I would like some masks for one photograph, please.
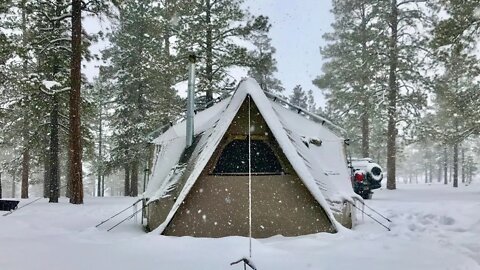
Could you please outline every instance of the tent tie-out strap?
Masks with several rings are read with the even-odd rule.
[[[143,200],[142,199],[138,199],[138,200],[133,203],[133,204],[117,213],[109,218],[101,222],[94,227],[98,227],[112,219],[124,212],[133,207],[139,202]]]
[[[110,231],[124,222],[132,218],[137,215],[140,211],[143,211],[146,206],[147,205],[143,206],[138,210],[133,213],[111,227],[107,230],[107,232]]]
[[[36,199],[35,200],[13,210],[2,215],[3,216],[7,216],[21,209],[22,208],[23,208],[32,204],[44,198],[45,197],[40,197]],[[56,189],[60,190],[68,186],[66,185],[59,187]]]
[[[376,219],[371,215],[367,213],[362,209],[356,206],[355,204],[350,204],[354,207],[359,210],[364,214],[366,215],[380,225],[385,228],[389,231],[391,231],[391,229],[387,226],[378,220]]]
[[[386,220],[391,223],[392,221],[388,218],[383,215],[377,211],[375,210],[371,207],[367,205],[363,202],[362,201],[363,206],[367,207],[369,209],[378,215]]]
[[[33,201],[26,204],[22,206],[17,208],[17,209],[12,210],[2,215],[3,216],[7,216],[22,208],[32,204],[36,202],[41,199],[43,199],[43,197],[40,197],[38,198]]]

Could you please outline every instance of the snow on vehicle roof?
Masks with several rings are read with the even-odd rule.
[[[349,173],[343,148],[344,140],[325,127],[267,98],[256,81],[252,79],[244,79],[240,83],[232,97],[226,99],[203,111],[196,114],[194,120],[195,125],[194,130],[196,144],[193,151],[188,158],[183,157],[185,146],[185,121],[173,126],[153,141],[160,149],[156,158],[150,181],[143,196],[151,202],[166,196],[175,188],[180,189],[175,202],[166,219],[156,230],[160,233],[164,230],[187,195],[217,147],[246,97],[250,95],[266,122],[280,146],[283,152],[306,187],[325,210],[330,219],[339,227],[330,210],[333,202],[351,201],[353,197],[358,198],[351,187]]]

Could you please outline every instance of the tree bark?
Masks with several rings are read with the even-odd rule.
[[[16,194],[16,176],[15,172],[12,176],[12,182],[11,197],[14,198],[15,198]]]
[[[130,194],[130,168],[128,164],[127,163],[124,167],[124,196],[129,196]]]
[[[82,31],[81,12],[82,0],[72,0],[72,48],[71,71],[70,109],[69,117],[70,123],[70,136],[69,140],[70,162],[70,170],[72,189],[72,193],[70,199],[70,203],[75,204],[83,204],[83,192],[82,169],[82,156],[81,133],[81,117],[80,113],[81,97],[81,71],[82,49],[81,47]]]
[[[138,178],[139,162],[136,160],[134,160],[131,164],[131,170],[130,189],[130,196],[134,197],[138,196]]]
[[[432,183],[433,181],[433,172],[434,168],[432,164],[431,160],[429,160],[428,166],[429,176],[428,174],[429,179],[429,183]]]
[[[72,152],[68,151],[67,152],[68,161],[66,165],[67,169],[66,178],[67,183],[66,184],[65,196],[68,198],[71,198],[72,190],[72,185],[71,168],[70,160],[71,158],[71,153]]]
[[[21,198],[28,198],[29,188],[29,172],[30,154],[29,149],[25,146],[22,156],[22,175],[21,194]]]
[[[459,153],[458,148],[458,144],[456,141],[453,146],[453,183],[453,187],[458,187],[458,159]]]
[[[99,92],[99,111],[99,128],[98,126],[99,137],[98,146],[99,144],[98,153],[98,159],[97,163],[98,167],[97,178],[97,196],[99,197],[103,196],[103,189],[102,191],[103,186],[102,182],[103,168],[103,155],[102,151],[103,143],[103,139],[102,134],[103,130],[102,123],[103,119],[102,118],[103,104],[102,99],[103,101],[102,92],[102,87],[100,87]]]
[[[444,160],[443,158],[444,175],[444,184],[447,185],[448,183],[448,158],[447,147],[445,144],[443,152]]]
[[[398,50],[397,46],[398,24],[398,9],[396,0],[392,0],[391,3],[390,23],[391,33],[389,45],[389,79],[388,102],[388,116],[387,139],[387,189],[392,190],[396,189],[396,138],[397,134],[396,123],[396,112],[398,88],[397,81]]]
[[[206,10],[206,16],[205,21],[207,26],[206,29],[206,65],[205,69],[207,81],[206,99],[205,100],[207,104],[213,100],[213,43],[212,38],[211,15],[211,10],[212,8],[210,0],[206,0],[205,3],[206,7],[205,12]]]
[[[361,117],[362,129],[362,157],[369,157],[369,135],[370,131],[369,122],[369,112],[370,108],[369,95],[366,90],[367,90],[368,75],[366,73],[368,69],[366,65],[368,61],[367,46],[367,40],[366,36],[367,30],[367,21],[366,14],[365,5],[363,2],[361,8],[362,16],[361,29],[362,41],[361,39],[362,50],[362,75],[361,79],[363,94],[362,92],[363,100],[363,105]]]
[[[438,164],[437,181],[439,184],[442,180],[442,164],[440,161]]]
[[[105,176],[106,175],[102,174],[102,180],[101,178],[102,184],[102,192],[101,196],[104,197],[105,195]]]
[[[2,180],[1,175],[2,177],[2,173],[0,170],[0,200],[2,197]]]
[[[362,156],[365,157],[369,157],[369,130],[370,132],[369,124],[369,120],[368,113],[364,110],[361,117],[362,125]]]
[[[425,179],[425,183],[428,183],[428,165],[426,161],[424,165],[425,166],[424,169],[425,177],[424,181]]]
[[[58,98],[56,95],[52,95],[52,110],[50,114],[50,137],[49,160],[50,167],[49,174],[49,183],[50,181],[49,190],[49,203],[57,203],[60,196],[60,186],[59,179],[60,181],[59,172],[59,137],[58,130],[59,124],[58,120],[59,114],[59,109]]]
[[[462,183],[465,183],[465,178],[466,180],[465,173],[465,148],[462,147],[461,152],[461,163],[462,179],[461,177]]]
[[[50,168],[48,160],[48,153],[49,152],[45,153],[44,162],[44,175],[43,192],[43,196],[44,198],[48,198],[49,197],[49,193],[50,183],[49,178],[50,172]]]
[[[167,24],[163,31],[164,33],[163,37],[164,41],[164,49],[165,55],[166,55],[168,59],[170,55],[170,39],[169,41],[170,36],[170,32],[171,26]],[[171,20],[172,18],[172,14],[170,2],[169,0],[165,0],[164,5],[164,12],[166,12],[166,18],[167,20]]]
[[[23,137],[24,143],[24,147],[22,155],[22,171],[21,198],[28,198],[29,188],[29,172],[30,154],[28,146],[28,116],[24,112]],[[27,38],[27,21],[26,4],[26,0],[22,0],[21,3],[22,27],[22,45],[25,49],[28,43]],[[28,68],[28,61],[25,56],[22,67],[23,76],[27,78]]]
[[[453,178],[453,161],[448,164],[449,170],[449,182],[452,182]]]

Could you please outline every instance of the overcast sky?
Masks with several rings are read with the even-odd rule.
[[[330,25],[333,21],[333,16],[330,12],[331,6],[331,0],[247,0],[246,2],[250,7],[250,12],[256,15],[262,14],[267,16],[271,19],[272,27],[271,32],[272,44],[277,50],[276,58],[278,63],[278,77],[283,83],[285,88],[290,92],[296,84],[300,84],[306,92],[311,88],[316,95],[317,104],[323,104],[323,98],[318,89],[312,84],[312,80],[321,72],[322,59],[319,51],[319,47],[325,44],[321,36],[326,32],[332,31]]]
[[[277,50],[276,57],[278,64],[278,77],[283,83],[288,92],[287,95],[295,85],[300,84],[306,92],[311,88],[315,94],[317,104],[323,106],[323,97],[318,89],[312,84],[312,80],[321,72],[322,59],[319,51],[319,47],[325,45],[322,36],[325,32],[332,31],[330,25],[333,21],[333,17],[330,12],[331,6],[331,0],[245,0],[245,4],[250,7],[250,12],[255,15],[265,15],[269,17],[272,25],[270,36],[272,39],[272,44]],[[87,18],[85,21],[85,27],[89,33],[104,29],[109,26]],[[92,79],[98,72],[95,66],[99,63],[87,63],[85,71],[88,78]],[[96,45],[91,49],[95,52],[104,47],[106,43],[102,43]]]

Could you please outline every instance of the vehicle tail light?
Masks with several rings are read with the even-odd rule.
[[[360,172],[356,172],[354,176],[355,181],[358,182],[363,182],[364,178],[364,174]]]

